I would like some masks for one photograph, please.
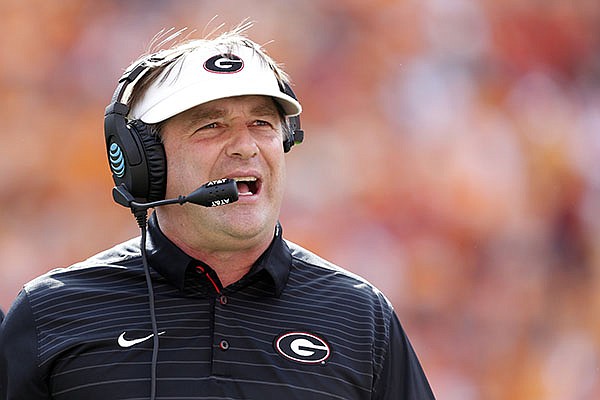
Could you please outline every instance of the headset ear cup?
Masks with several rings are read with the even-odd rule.
[[[146,160],[148,176],[148,185],[147,196],[140,196],[146,198],[146,202],[161,200],[165,199],[167,169],[166,158],[163,145],[159,137],[151,132],[149,126],[138,120],[130,121],[130,129],[134,130],[141,142],[143,147],[143,153]]]
[[[292,147],[296,144],[302,143],[304,139],[304,132],[301,128],[299,116],[293,116],[288,118],[287,132],[284,139],[283,146],[286,153],[290,151]]]
[[[293,134],[291,131],[287,131],[289,132],[286,132],[283,142],[283,148],[285,153],[289,152],[294,143],[293,138]]]

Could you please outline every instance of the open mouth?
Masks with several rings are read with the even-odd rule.
[[[259,192],[261,184],[259,180],[255,177],[237,177],[233,179],[237,182],[236,183],[237,187],[239,196],[249,196],[257,194]]]

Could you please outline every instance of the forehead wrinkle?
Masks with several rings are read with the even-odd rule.
[[[270,101],[262,104],[255,105],[257,106],[252,107],[251,112],[252,115],[267,116],[269,116],[278,115],[278,111],[276,106],[275,105],[273,100]]]

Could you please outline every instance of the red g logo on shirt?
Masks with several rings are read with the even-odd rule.
[[[274,342],[274,347],[277,352],[286,358],[293,361],[305,364],[324,364],[331,357],[331,348],[325,340],[314,334],[306,332],[287,332],[278,336]]]

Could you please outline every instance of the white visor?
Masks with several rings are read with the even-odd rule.
[[[244,95],[263,95],[272,97],[281,105],[286,115],[291,116],[300,114],[302,110],[300,103],[291,96],[281,91],[280,86],[274,72],[264,60],[249,47],[240,46],[229,52],[214,48],[198,48],[187,54],[171,68],[167,68],[147,89],[143,95],[132,108],[128,118],[137,119],[149,124],[158,123],[198,105],[218,99]]]

